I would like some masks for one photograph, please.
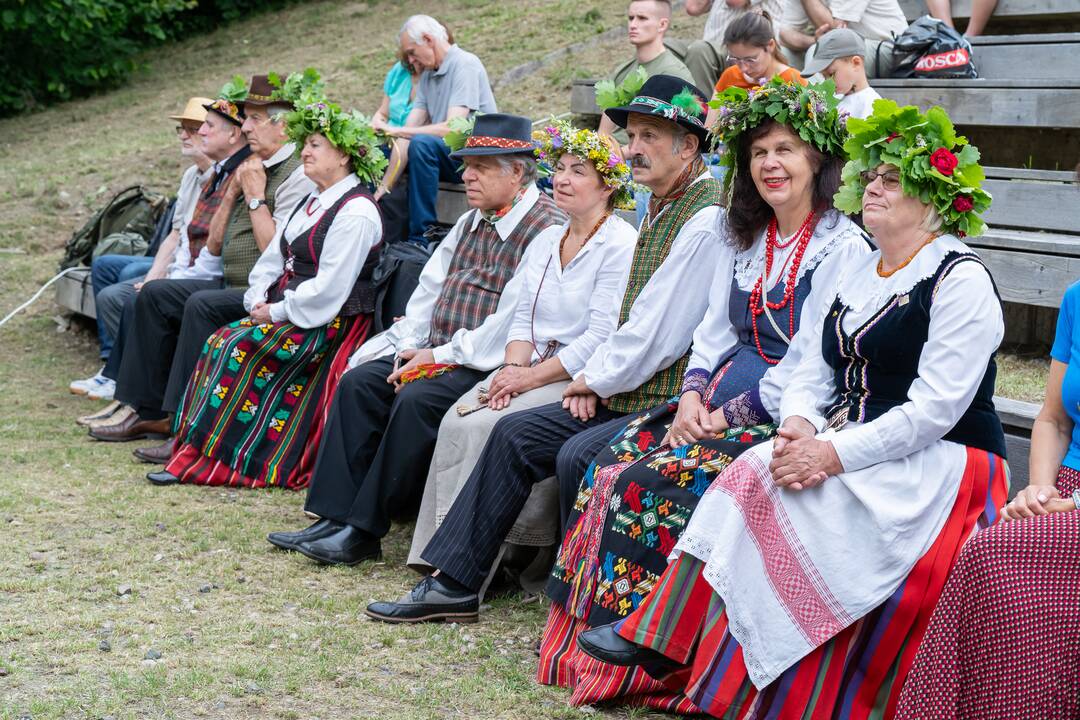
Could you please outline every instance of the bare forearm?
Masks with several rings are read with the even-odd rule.
[[[1032,427],[1029,463],[1029,485],[1054,486],[1061,463],[1069,449],[1072,428],[1056,420],[1040,417],[1036,418]]]
[[[394,129],[395,136],[407,139],[420,135],[431,135],[439,137],[445,136],[450,131],[447,122],[430,124],[415,126],[405,126]]]
[[[545,386],[555,382],[571,379],[569,375],[558,358],[557,356],[548,359],[537,365],[534,369],[538,386]]]
[[[710,10],[714,0],[687,0],[685,7],[687,14],[691,16],[699,16],[706,13]]]
[[[800,52],[807,50],[810,46],[814,44],[814,37],[800,32],[791,28],[781,28],[779,34],[781,45],[795,51]]]
[[[261,205],[256,211],[249,211],[252,223],[252,227],[256,242],[260,252],[264,251],[275,235],[276,229],[276,223],[271,212],[266,205]]]
[[[822,3],[821,0],[802,0],[803,8],[814,27],[819,27],[824,24],[830,24],[835,20],[829,8]]]

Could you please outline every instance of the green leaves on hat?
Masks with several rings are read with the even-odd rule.
[[[467,117],[460,116],[451,118],[446,122],[449,128],[449,132],[444,136],[443,141],[447,145],[451,152],[455,152],[465,147],[466,143],[473,133],[476,116],[481,113],[475,113],[471,116]]]
[[[243,102],[246,98],[248,93],[247,84],[242,76],[236,74],[231,80],[224,85],[219,92],[218,99],[226,100],[235,104]]]
[[[596,83],[595,88],[596,103],[603,110],[615,107],[620,107],[628,105],[638,93],[648,77],[644,68],[639,65],[634,72],[629,73],[617,87],[611,80],[603,80]]]
[[[307,104],[325,97],[325,83],[321,78],[320,74],[314,67],[308,67],[301,73],[292,73],[283,80],[278,73],[270,73],[267,80],[275,89],[271,97],[275,100],[281,100],[293,104],[294,106]]]
[[[836,208],[851,215],[861,212],[864,187],[859,174],[866,170],[875,170],[882,164],[892,165],[899,169],[903,193],[934,206],[943,219],[943,231],[962,236],[976,236],[985,231],[986,225],[979,215],[991,206],[992,197],[981,188],[986,174],[979,163],[980,153],[962,136],[958,136],[946,112],[939,107],[931,107],[924,116],[914,105],[901,107],[893,100],[879,99],[874,102],[872,114],[865,119],[851,118],[847,126],[851,135],[843,146],[849,158],[842,175],[843,184],[834,199]]]

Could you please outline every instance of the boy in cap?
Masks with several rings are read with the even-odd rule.
[[[837,94],[842,97],[838,108],[853,117],[865,118],[873,112],[873,102],[882,96],[868,84],[865,62],[865,41],[855,32],[846,28],[838,28],[825,33],[816,44],[812,56],[807,61],[802,73],[805,78],[819,73],[826,79],[832,79],[836,85]]]

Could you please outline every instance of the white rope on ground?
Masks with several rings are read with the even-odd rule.
[[[60,272],[49,280],[28,300],[14,309],[0,321],[0,328],[18,313],[29,306],[41,296],[43,292],[55,282],[69,273],[76,270],[85,270],[85,267],[77,267],[68,268]]]

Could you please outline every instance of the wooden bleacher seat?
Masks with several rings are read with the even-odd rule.
[[[993,19],[1013,22],[1023,20],[1034,20],[1042,22],[1048,22],[1056,19],[1075,15],[1080,9],[1076,0],[999,0],[993,14]],[[928,13],[924,0],[898,0],[909,22]],[[951,0],[952,15],[954,19],[966,19],[970,17],[973,0]]]

